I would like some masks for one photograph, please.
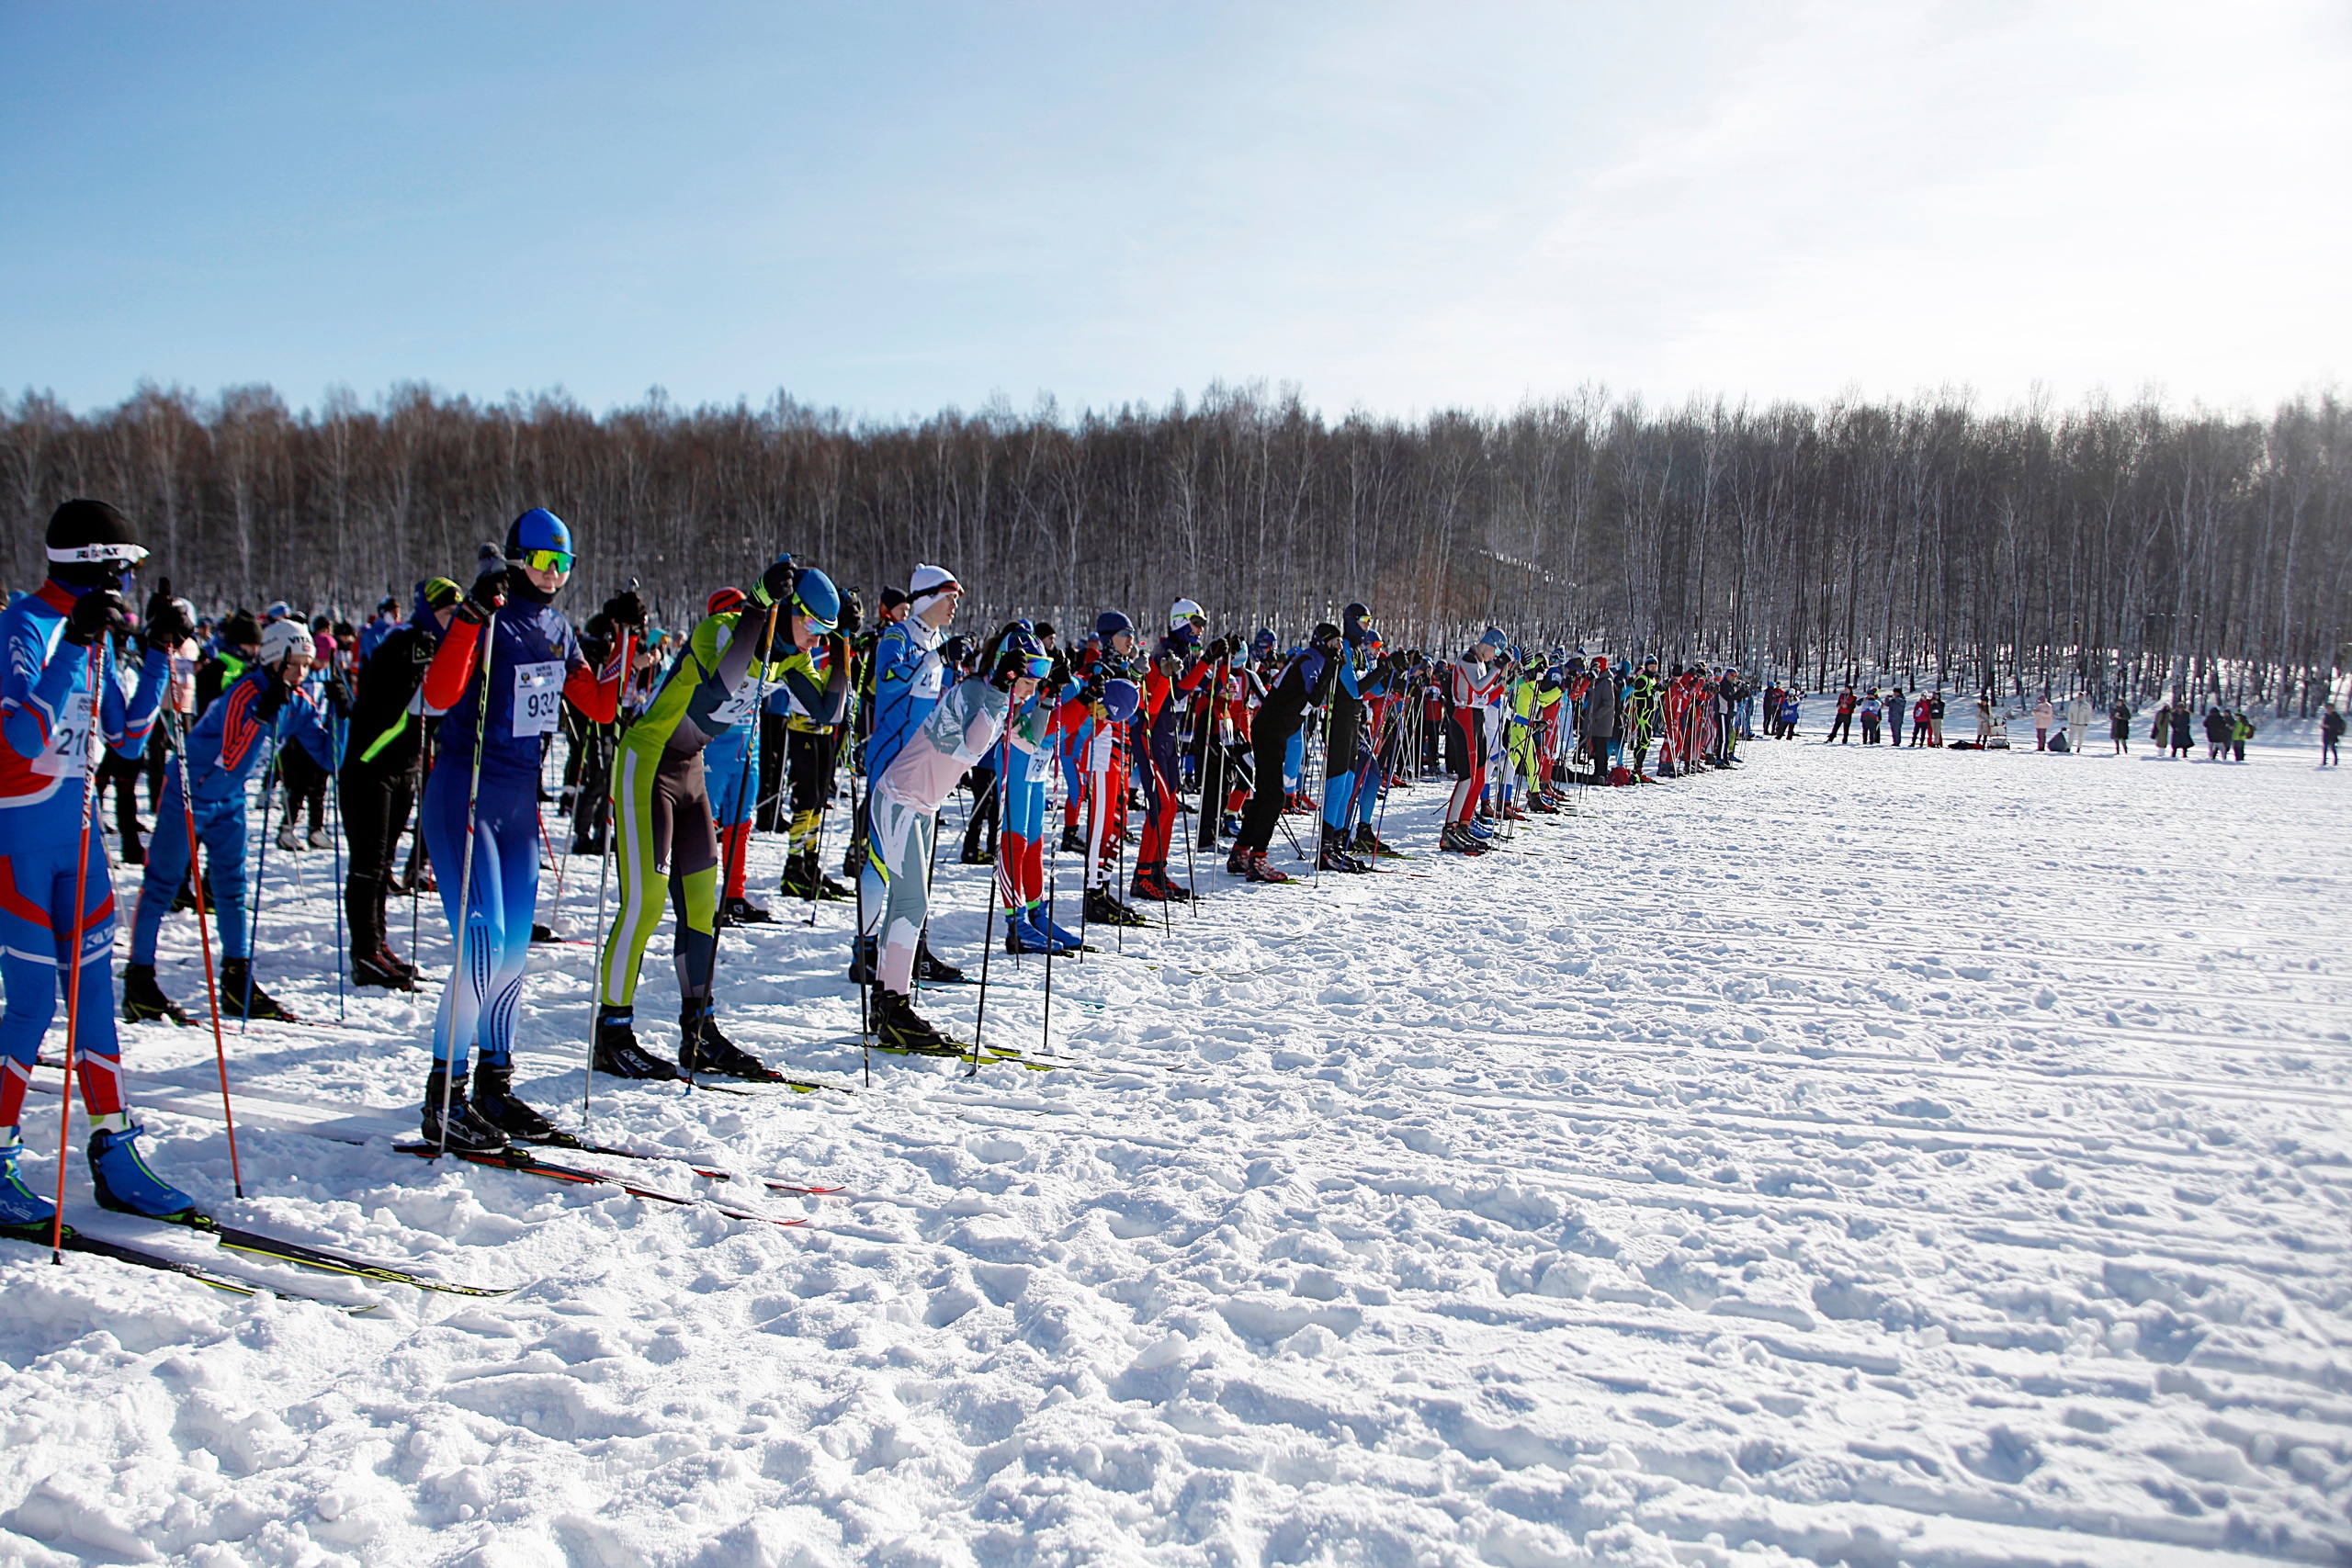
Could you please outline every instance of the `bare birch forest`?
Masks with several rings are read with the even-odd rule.
[[[1488,621],[1529,643],[1732,661],[1816,687],[1852,678],[2026,693],[2217,694],[2286,713],[2314,711],[2344,663],[2352,574],[2352,430],[2335,394],[2295,400],[2261,417],[2115,404],[1983,411],[1963,400],[1652,406],[1590,389],[1510,412],[1325,420],[1288,390],[1222,387],[1159,409],[947,412],[915,425],[870,424],[790,400],[683,410],[660,394],[598,418],[561,396],[485,403],[403,385],[368,407],[345,391],[299,413],[265,386],[207,398],[149,387],[117,407],[77,414],[38,392],[0,402],[13,587],[40,580],[41,522],[69,494],[112,499],[138,520],[162,570],[208,611],[283,598],[347,616],[434,572],[468,576],[476,548],[526,506],[547,504],[573,525],[583,556],[570,603],[578,614],[636,578],[668,625],[686,623],[707,592],[787,547],[868,592],[925,559],[950,566],[972,590],[972,624],[1018,612],[1081,622],[1114,605],[1150,626],[1180,593],[1201,600],[1221,630],[1270,625],[1290,637],[1352,597],[1370,604],[1393,641],[1445,648]]]

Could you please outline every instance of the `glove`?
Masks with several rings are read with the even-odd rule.
[[[604,604],[602,614],[617,628],[633,628],[641,632],[649,624],[649,611],[641,595],[633,588],[609,598]]]
[[[119,594],[111,591],[92,589],[79,595],[68,615],[63,632],[63,639],[78,647],[88,648],[108,632],[128,629],[127,607]]]
[[[477,578],[466,596],[456,610],[457,617],[477,626],[486,624],[507,599],[507,573],[502,565],[483,570]]]
[[[144,638],[149,648],[168,652],[177,649],[182,643],[193,637],[194,627],[177,601],[170,595],[168,580],[164,580],[159,590],[149,601],[144,617]]]
[[[854,586],[842,590],[841,596],[841,606],[836,624],[835,630],[845,637],[855,635],[862,627],[863,608],[858,591]]]
[[[798,574],[797,569],[788,556],[781,558],[765,569],[749,596],[752,603],[763,608],[783,603],[789,597]]]
[[[338,717],[349,718],[353,707],[352,694],[338,674],[328,677],[323,688],[325,697]]]

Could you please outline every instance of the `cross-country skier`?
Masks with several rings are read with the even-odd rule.
[[[927,717],[949,682],[943,653],[946,632],[965,592],[951,571],[934,565],[920,562],[910,576],[904,616],[886,626],[876,640],[872,661],[872,726],[863,757],[868,785],[865,817],[857,832],[864,921],[849,973],[854,982],[870,985],[887,892],[884,881],[870,866],[872,786]],[[926,935],[918,944],[916,968],[924,983],[955,983],[964,978],[962,970],[930,954]]]
[[[1354,826],[1360,820],[1370,833],[1370,806],[1377,800],[1376,758],[1366,704],[1386,694],[1392,671],[1381,654],[1379,637],[1369,622],[1369,606],[1353,601],[1344,606],[1325,739],[1326,759],[1317,868],[1346,873],[1369,872],[1371,863],[1359,856]]]
[[[1318,622],[1306,646],[1295,649],[1273,682],[1252,723],[1251,793],[1240,829],[1227,863],[1227,871],[1253,882],[1285,883],[1293,879],[1268,862],[1267,850],[1286,805],[1283,768],[1293,740],[1301,734],[1308,712],[1327,703],[1336,682],[1342,634],[1338,625]]]
[[[706,748],[746,724],[758,710],[763,683],[796,682],[818,716],[836,721],[846,700],[849,659],[837,626],[841,599],[829,577],[786,556],[767,567],[749,596],[725,589],[709,602],[725,607],[705,616],[648,704],[623,736],[614,765],[618,909],[602,955],[594,1055],[597,1068],[622,1077],[675,1077],[678,1073],[642,1049],[634,1032],[634,998],[646,945],[661,921],[664,899],[674,908],[673,960],[680,993],[679,1068],[754,1078],[767,1076],[765,1066],[727,1039],[716,1021],[712,991],[721,862],[715,786],[739,786],[744,758],[736,752],[723,782],[711,779]],[[830,688],[818,686],[806,654],[830,639]]]
[[[574,558],[571,531],[552,512],[534,507],[510,524],[503,551],[488,545],[473,585],[447,630],[423,683],[427,708],[441,714],[435,762],[426,779],[421,817],[446,914],[464,962],[451,970],[437,1011],[421,1122],[426,1140],[473,1153],[504,1148],[509,1136],[544,1142],[557,1135],[552,1123],[512,1093],[512,1041],[537,903],[539,863],[538,797],[544,739],[558,728],[560,703],[572,700],[593,723],[613,721],[625,673],[618,645],[602,670],[592,669],[578,649],[572,626],[551,603],[568,581]],[[632,590],[607,602],[603,612],[617,629],[643,636],[646,608]],[[469,1093],[469,1053],[479,1041],[481,1066]]]
[[[874,778],[868,798],[869,848],[866,869],[882,885],[876,998],[876,1027],[881,1044],[895,1049],[940,1053],[954,1044],[913,1010],[911,994],[917,947],[928,916],[931,852],[939,808],[972,765],[999,740],[1011,707],[1026,703],[1053,663],[1035,636],[1010,626],[999,635],[993,666],[945,688]]]
[[[298,692],[311,665],[314,644],[299,621],[280,618],[263,628],[256,660],[198,720],[186,739],[187,794],[183,797],[180,769],[169,772],[141,888],[124,982],[124,1015],[133,1022],[164,1018],[185,1025],[190,1019],[160,987],[153,968],[161,925],[193,866],[184,798],[192,802],[197,835],[204,843],[206,886],[218,929],[222,962],[216,993],[223,1014],[290,1022],[294,1016],[252,977],[246,865],[246,784],[264,770],[273,753],[296,745],[322,768],[332,769],[334,744],[310,700]]]
[[[351,856],[345,893],[355,984],[406,991],[415,989],[417,969],[390,948],[386,912],[397,844],[411,817],[426,726],[420,687],[464,591],[448,578],[435,578],[417,584],[413,616],[379,637],[358,671],[348,745],[339,783],[339,800]]]
[[[48,578],[0,616],[0,983],[5,983],[6,1012],[0,1019],[0,1226],[48,1226],[56,1208],[19,1177],[20,1118],[39,1050],[80,950],[80,973],[73,995],[74,1062],[93,1130],[86,1151],[100,1205],[160,1217],[187,1213],[194,1202],[148,1168],[137,1144],[142,1131],[126,1111],[113,1003],[114,894],[100,835],[82,836],[91,752],[102,745],[125,757],[143,750],[169,679],[169,652],[192,630],[166,592],[148,604],[139,678],[128,694],[112,672],[111,632],[126,629],[130,572],[145,557],[127,519],[105,502],[75,498],[56,508],[44,534]]]
[[[1440,848],[1474,855],[1484,852],[1489,833],[1473,819],[1484,786],[1488,756],[1484,714],[1500,684],[1491,665],[1508,642],[1499,629],[1488,626],[1467,650],[1449,663],[1445,675],[1444,761],[1456,782],[1441,829]]]
[[[1155,649],[1143,683],[1142,738],[1138,765],[1148,807],[1129,891],[1130,897],[1160,901],[1191,899],[1192,889],[1173,883],[1168,873],[1168,858],[1181,806],[1180,753],[1182,735],[1190,729],[1190,707],[1195,693],[1213,675],[1227,649],[1221,641],[1207,650],[1200,643],[1206,617],[1197,602],[1180,598],[1170,609],[1168,632]]]

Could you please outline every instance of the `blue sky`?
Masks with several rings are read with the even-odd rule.
[[[79,408],[116,400],[144,378],[198,389],[267,380],[299,406],[344,383],[368,398],[402,378],[488,397],[560,387],[598,409],[662,388],[682,403],[774,395],[886,419],[1051,393],[1065,408],[1164,399],[1217,379],[1293,382],[1327,412],[1501,406],[1595,382],[1651,396],[1817,397],[1966,385],[1988,400],[2159,389],[2175,402],[2265,400],[2352,371],[2352,8],[2325,0],[2228,5],[1830,4],[695,6],[0,4],[0,389],[51,389]]]

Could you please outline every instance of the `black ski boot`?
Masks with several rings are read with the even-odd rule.
[[[251,979],[250,959],[233,958],[224,960],[219,978],[219,1002],[222,1015],[268,1021],[300,1022],[296,1016]]]
[[[621,1078],[646,1080],[675,1080],[681,1076],[676,1068],[641,1049],[633,1032],[633,1013],[628,1010],[601,1010],[596,1022],[593,1054],[594,1069]]]
[[[690,1075],[696,1072],[756,1081],[773,1078],[775,1075],[766,1065],[729,1040],[718,1028],[709,1002],[692,1004],[680,1015],[681,1042],[678,1062]]]
[[[442,1067],[436,1066],[428,1074],[422,1113],[422,1133],[424,1143],[461,1153],[503,1153],[510,1144],[506,1134],[479,1113],[469,1098],[467,1075],[462,1070],[447,1079]],[[446,1123],[443,1115],[445,1098],[448,1109]]]
[[[1087,849],[1081,828],[1077,825],[1067,825],[1064,829],[1060,843],[1060,852],[1083,854]]]
[[[355,985],[397,991],[413,992],[417,988],[414,980],[405,970],[390,967],[384,963],[381,954],[368,956],[355,956],[353,960],[353,976]]]
[[[1116,898],[1106,886],[1088,890],[1083,916],[1087,923],[1112,926],[1143,927],[1147,923],[1140,912]]]
[[[854,897],[854,891],[820,873],[816,850],[809,849],[789,858],[780,882],[780,891],[784,896],[800,900],[835,901]]]
[[[742,897],[733,897],[726,899],[721,917],[728,925],[741,925],[758,923],[773,923],[775,918],[765,908]]]
[[[1363,824],[1358,827],[1351,847],[1351,852],[1362,858],[1396,859],[1403,858],[1402,853],[1377,837],[1371,825]]]
[[[511,1090],[512,1066],[483,1063],[478,1066],[469,1102],[478,1118],[516,1142],[570,1146],[579,1141],[560,1129],[533,1107],[514,1097]]]
[[[188,1026],[193,1022],[188,1014],[160,989],[152,964],[129,964],[124,971],[123,1016],[126,1021],[137,1022],[165,1019],[180,1026]]]
[[[1327,828],[1323,831],[1317,863],[1318,869],[1341,873],[1361,874],[1370,871],[1370,865],[1348,852],[1345,840]]]
[[[967,983],[967,977],[964,970],[934,955],[928,947],[927,937],[919,937],[914,969],[914,976],[924,985],[947,985]]]
[[[924,1055],[960,1055],[963,1048],[914,1011],[910,997],[877,987],[875,992],[875,1024],[879,1043],[888,1049]]]

